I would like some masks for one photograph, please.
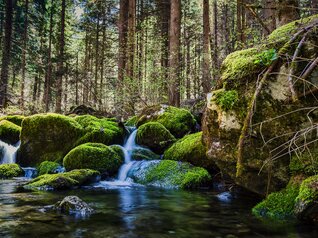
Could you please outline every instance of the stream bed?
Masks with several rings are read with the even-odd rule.
[[[266,221],[260,221],[251,215],[251,208],[260,200],[252,194],[244,192],[231,193],[220,193],[220,191],[194,191],[166,190],[126,184],[110,186],[109,184],[99,184],[81,189],[59,192],[49,192],[45,191],[29,192],[19,189],[20,180],[0,180],[0,237],[7,238],[32,237],[101,237],[105,238],[110,237],[194,237],[223,237],[227,238],[242,237],[318,237],[318,228],[313,226],[298,223],[294,221],[281,223]],[[88,217],[79,217],[59,214],[55,212],[45,212],[45,206],[54,204],[68,195],[77,195],[97,211]]]

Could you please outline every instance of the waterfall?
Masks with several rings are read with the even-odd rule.
[[[9,164],[16,163],[16,155],[18,150],[20,146],[20,141],[15,145],[10,145],[0,140],[0,164]]]
[[[120,181],[125,181],[127,178],[128,173],[130,169],[134,163],[131,159],[132,154],[133,150],[139,147],[136,143],[135,141],[137,134],[137,130],[135,127],[129,136],[125,144],[122,148],[123,151],[125,156],[125,164],[121,167],[119,172],[118,179]]]

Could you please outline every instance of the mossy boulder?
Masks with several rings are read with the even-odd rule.
[[[164,127],[161,123],[155,122],[150,122],[145,124],[144,124],[138,128],[137,134],[136,141],[139,145],[145,146],[147,147],[156,153],[161,154],[175,141],[175,137],[170,133],[171,132]]]
[[[222,65],[220,81],[213,91],[207,95],[207,107],[203,119],[202,127],[203,133],[203,141],[208,150],[207,157],[213,161],[223,174],[229,175],[235,182],[251,191],[264,195],[268,192],[275,192],[285,188],[289,181],[291,176],[288,166],[290,162],[290,157],[287,147],[280,147],[293,138],[294,133],[306,129],[302,126],[307,122],[318,123],[318,117],[311,112],[302,109],[315,107],[317,103],[315,96],[311,94],[306,97],[299,96],[304,95],[303,80],[294,80],[294,87],[299,97],[298,103],[293,103],[288,77],[290,70],[290,63],[286,59],[292,57],[302,37],[296,38],[295,44],[289,44],[289,40],[303,27],[318,19],[318,15],[304,20],[293,22],[276,30],[260,45],[253,48],[235,52],[227,56]],[[307,60],[303,62],[297,62],[292,73],[299,75],[304,72],[311,59],[316,58],[317,47],[311,47],[318,44],[316,30],[308,33],[307,38],[308,44],[304,44],[299,57]],[[264,84],[259,93],[255,102],[253,100],[258,83],[264,71],[279,57],[277,65]],[[248,121],[249,127],[247,131],[248,135],[242,135],[242,130],[253,101],[253,108],[252,119]],[[314,85],[305,90],[310,90],[317,86],[317,80],[313,77],[308,77],[308,85]],[[243,146],[238,147],[240,138],[244,138]],[[237,168],[243,171],[237,177]],[[241,158],[238,164],[238,157]]]
[[[170,188],[191,189],[206,186],[211,182],[211,177],[207,170],[199,167],[195,167],[188,163],[184,163],[175,161],[165,160],[160,161],[139,162],[136,167],[132,168],[128,175],[130,177],[136,182],[141,184],[159,187]]]
[[[9,121],[13,123],[18,126],[22,126],[22,121],[24,120],[25,116],[21,115],[6,115],[8,116],[4,116],[0,117],[0,121],[5,120]]]
[[[86,169],[81,169],[79,170],[74,170],[69,172],[57,174],[46,174],[38,177],[32,180],[25,185],[24,188],[30,190],[62,190],[69,189],[83,185],[91,183],[96,182],[100,179],[100,173],[97,171]]]
[[[123,158],[115,151],[110,147],[103,144],[95,143],[87,143],[79,146],[73,149],[67,154],[63,160],[63,166],[69,171],[76,169],[89,169],[96,170],[102,173],[103,176],[110,176],[115,175],[118,171],[120,167],[124,162]]]
[[[318,147],[313,146],[315,147],[309,147],[310,149],[298,153],[292,156],[289,167],[292,174],[295,175],[299,175],[312,176],[317,174],[318,172]]]
[[[207,168],[211,168],[214,166],[213,165],[212,161],[208,160],[207,156],[206,155],[206,148],[203,144],[202,141],[202,132],[197,133],[188,135],[174,143],[171,147],[164,152],[164,157],[162,158],[169,160],[173,160],[185,162],[188,162],[196,166],[198,166]]]
[[[155,105],[157,106],[148,107],[143,110],[138,116],[137,128],[138,127],[148,122],[156,122],[160,123],[166,127],[176,138],[181,138],[185,135],[195,130],[196,124],[194,117],[188,110],[164,105]]]
[[[149,161],[152,160],[160,160],[161,158],[161,156],[146,148],[139,147],[131,151],[131,154],[132,160],[138,161],[145,160]]]
[[[110,145],[112,146],[108,146],[116,153],[117,153],[117,154],[121,159],[123,162],[125,159],[125,154],[122,146],[118,145]]]
[[[50,174],[54,174],[58,173],[59,169],[61,168],[60,164],[59,164],[55,162],[49,161],[45,161],[43,162],[38,166],[37,171],[38,169],[38,173],[39,175]]]
[[[130,118],[125,122],[125,126],[132,127],[136,126],[136,125],[138,121],[138,116],[134,116]]]
[[[24,173],[24,172],[18,164],[0,164],[0,179],[8,179],[10,178],[22,176]]]
[[[9,121],[5,120],[1,120],[0,123],[0,140],[1,140],[9,144],[16,144],[20,139],[20,137],[21,127]]]

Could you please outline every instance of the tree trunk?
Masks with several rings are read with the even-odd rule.
[[[169,75],[169,104],[178,107],[180,106],[180,61],[179,57],[180,51],[180,46],[181,24],[181,0],[172,0],[171,5],[170,38],[170,47],[169,66],[170,70]]]
[[[318,12],[318,0],[312,0],[311,5],[312,10],[311,13],[313,14],[317,14]]]
[[[99,63],[99,39],[100,17],[100,13],[98,13],[96,27],[95,52],[95,74],[94,91],[94,104],[98,103],[97,102],[98,96],[98,81]]]
[[[210,92],[211,88],[211,80],[210,67],[211,63],[210,54],[210,17],[209,4],[209,0],[203,0],[203,60],[202,75],[203,93],[206,94]]]
[[[263,31],[266,36],[276,29],[276,1],[274,0],[263,0],[265,8],[264,11],[264,17],[266,25],[270,32],[264,31]]]
[[[277,8],[278,10],[278,26],[281,26],[286,24],[292,21],[299,19],[300,15],[299,10],[299,4],[298,0],[278,0]]]
[[[61,19],[60,33],[59,46],[59,52],[58,61],[57,68],[58,66],[57,79],[57,84],[56,107],[55,111],[60,114],[62,110],[62,96],[64,68],[64,57],[65,37],[65,20],[66,4],[66,0],[62,0]]]
[[[8,79],[9,67],[11,59],[11,45],[12,29],[13,7],[13,0],[6,0],[5,10],[6,8],[5,15],[6,15],[5,20],[5,33],[2,51],[3,49],[2,58],[2,67],[1,71],[0,90],[0,108],[2,108],[6,107],[7,99],[7,91]]]

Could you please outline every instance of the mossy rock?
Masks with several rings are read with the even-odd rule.
[[[39,175],[50,174],[54,174],[58,173],[59,168],[61,167],[60,164],[59,164],[55,162],[49,161],[45,161],[43,162],[38,166],[37,171],[38,169],[38,173]]]
[[[160,161],[151,161],[142,169],[138,169],[131,175],[135,182],[142,184],[167,188],[193,189],[208,185],[211,181],[211,177],[207,170],[202,168],[193,166],[188,163],[184,163],[175,161],[165,160]]]
[[[299,175],[299,174],[308,176],[312,176],[318,174],[318,148],[316,147],[310,149],[310,154],[308,150],[302,153],[298,153],[297,155],[293,155],[289,166],[290,170],[293,175]]]
[[[4,116],[0,117],[0,121],[5,120],[9,121],[21,127],[22,125],[22,121],[24,120],[25,116],[21,115],[6,115],[8,116]]]
[[[134,116],[130,118],[126,121],[125,126],[133,127],[136,126],[136,125],[138,121],[138,116]]]
[[[18,164],[0,164],[0,179],[8,179],[10,178],[22,176],[24,173],[24,172]]]
[[[25,118],[22,123],[21,138],[21,145],[18,158],[18,162],[23,166],[36,166],[45,161],[50,161],[61,162],[63,158],[74,146],[77,142],[84,134],[82,126],[72,118],[57,114],[53,114],[38,114]]]
[[[166,127],[176,138],[181,138],[185,135],[195,130],[196,122],[193,115],[187,110],[174,107],[170,106],[160,105],[150,107],[146,108],[142,111],[138,117],[137,127],[138,127],[148,122],[156,122],[160,123]]]
[[[82,144],[90,142],[95,143],[102,143],[106,145],[117,144],[122,144],[124,137],[124,127],[119,125],[116,121],[116,119],[110,118],[99,118],[89,115],[84,115],[82,116],[78,116],[73,119],[81,125],[85,133],[82,137],[77,143]]]
[[[89,169],[96,170],[100,172],[106,176],[110,176],[115,175],[118,171],[120,167],[124,162],[123,158],[119,156],[117,152],[116,152],[110,147],[103,144],[93,143],[87,143],[76,147],[67,154],[63,160],[63,166],[69,171],[76,169]]]
[[[161,156],[148,149],[140,147],[138,148],[133,150],[131,153],[132,160],[136,161],[147,160],[147,161],[154,160],[160,160],[161,158]]]
[[[46,174],[38,177],[32,180],[25,185],[24,188],[30,190],[60,190],[71,189],[71,188],[87,184],[98,181],[100,177],[100,173],[97,171],[86,169],[82,169],[80,170],[74,170],[69,172],[57,174]]]
[[[136,139],[136,142],[140,145],[148,147],[150,149],[156,153],[161,154],[175,141],[175,137],[160,123],[156,122],[151,122],[144,124],[138,128]]]
[[[117,154],[121,159],[123,162],[125,159],[125,154],[123,150],[123,147],[119,145],[113,145],[109,146],[113,151],[117,153]]]
[[[1,120],[0,123],[0,140],[1,140],[9,144],[16,144],[20,139],[21,127],[9,121],[5,120]]]
[[[208,168],[212,167],[212,162],[207,159],[206,153],[206,149],[202,142],[202,132],[198,132],[200,133],[191,134],[186,136],[175,143],[168,149],[164,152],[164,157],[162,158],[169,160],[173,160],[185,162],[188,162],[196,166],[198,166]]]

